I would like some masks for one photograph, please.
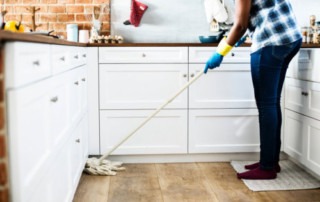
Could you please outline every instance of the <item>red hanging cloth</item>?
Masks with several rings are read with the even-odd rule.
[[[132,0],[131,6],[130,23],[136,27],[139,26],[141,20],[144,14],[148,7],[148,6],[136,0]]]

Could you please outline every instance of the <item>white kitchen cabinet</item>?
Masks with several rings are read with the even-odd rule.
[[[213,153],[258,152],[260,144],[259,140],[258,113],[256,109],[208,109],[204,110],[200,109],[189,109],[189,153]]]
[[[256,108],[255,102],[252,82],[250,70],[250,66],[247,64],[233,64],[228,63],[220,65],[222,67],[217,68],[212,71],[210,71],[191,86],[189,88],[189,108],[198,108],[196,109],[205,108]],[[203,71],[204,64],[189,64],[189,73],[191,76],[196,74],[200,71]]]
[[[136,128],[140,123],[158,107],[177,92],[188,80],[188,47],[103,47],[99,49],[99,97],[100,109],[99,113],[100,121],[100,145],[101,153],[104,153],[117,143],[132,130]],[[166,111],[161,112],[149,122],[131,138],[112,154],[168,154],[187,153],[187,121],[188,93],[186,90],[174,100],[166,107]]]
[[[17,201],[21,202],[30,201],[34,202],[39,201],[71,201],[81,175],[88,152],[87,102],[86,83],[86,68],[85,59],[78,63],[74,63],[72,67],[63,67],[57,72],[51,71],[56,61],[51,63],[48,58],[48,66],[37,65],[37,71],[42,72],[41,68],[48,69],[48,75],[39,77],[39,75],[23,81],[6,81],[7,102],[8,114],[8,132],[10,179],[12,201]],[[20,43],[7,44],[6,55],[14,55],[17,57],[24,52],[11,47],[23,47],[26,49],[35,47],[39,44],[25,43]],[[13,73],[12,77],[17,77],[14,73],[23,67],[17,65],[22,63],[11,62],[10,57],[6,57],[5,62],[6,69],[15,68],[10,72]],[[41,44],[42,50],[47,50],[49,56],[55,45],[45,45]],[[38,58],[41,64],[42,59],[29,53],[28,57],[33,58]],[[75,51],[84,51],[81,48],[73,47]],[[77,88],[73,87],[75,81],[79,81]],[[38,54],[37,51],[31,53]]]
[[[319,175],[320,173],[320,159],[319,155],[320,151],[319,145],[320,139],[320,121],[297,113],[290,110],[285,110],[285,144],[284,151],[292,157],[299,161],[299,162],[303,164],[312,171]]]
[[[6,69],[5,73],[6,79],[6,88],[15,88],[20,86],[25,85],[31,82],[38,81],[47,77],[51,76],[51,70],[50,45],[21,42],[13,42],[5,44],[5,48],[6,54],[5,53]]]
[[[171,64],[174,63],[186,63],[188,59],[188,47],[100,47],[99,50],[99,63],[118,63],[122,64],[129,63],[129,64],[136,63],[167,63]]]
[[[224,58],[223,62],[219,67],[209,71],[201,78],[189,88],[189,119],[188,123],[189,129],[189,153],[219,153],[242,152],[255,152],[259,151],[259,146],[258,113],[256,107],[250,69],[250,49],[246,48],[236,48]],[[189,47],[189,74],[191,77],[204,69],[206,61],[215,51],[216,47]]]
[[[175,94],[187,81],[188,68],[187,64],[100,64],[99,78],[100,84],[100,109],[154,109],[166,101],[171,96]],[[172,102],[165,108],[182,108],[187,109],[187,91],[185,91]]]
[[[172,154],[187,153],[187,110],[163,110],[130,138],[116,150],[111,154]],[[153,112],[152,110],[102,110],[100,113],[100,121],[101,145],[102,153],[108,152],[111,148],[126,136],[133,130]]]
[[[201,63],[201,64],[205,63],[216,50],[216,47],[189,47],[189,63]],[[237,64],[242,63],[249,64],[250,62],[250,47],[242,47],[240,48],[236,48],[232,49],[230,53],[225,56],[223,60],[223,63],[232,63]]]
[[[285,107],[292,110],[315,118],[319,120],[320,120],[320,83],[304,81],[295,79],[287,78],[286,83],[286,88],[285,95],[287,99],[285,99]]]
[[[284,140],[284,150],[287,154],[301,163],[316,174],[320,176],[320,161],[319,154],[320,152],[318,144],[320,140],[320,81],[319,77],[320,65],[319,57],[315,57],[317,53],[319,56],[319,50],[315,49],[301,49],[291,64],[292,72],[286,80],[285,85],[285,117]]]
[[[114,155],[149,154],[223,153],[230,152],[256,152],[259,144],[257,113],[254,97],[250,71],[250,48],[237,48],[225,58],[220,68],[210,71],[188,88],[154,118],[115,151]],[[101,154],[109,150],[126,135],[137,126],[155,109],[176,92],[199,72],[203,70],[206,61],[214,51],[216,47],[101,47],[99,51],[99,92],[100,142]],[[215,131],[213,136],[211,131]]]

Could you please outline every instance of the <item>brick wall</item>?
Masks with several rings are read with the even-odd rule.
[[[40,10],[36,12],[35,19],[36,23],[40,26],[35,30],[43,30],[47,31],[51,30],[55,30],[54,34],[62,35],[66,38],[66,25],[70,23],[74,23],[78,24],[79,30],[84,29],[91,30],[91,24],[89,19],[92,15],[93,10],[93,6],[100,5],[107,2],[110,6],[110,0],[2,0],[3,4],[2,5],[3,8],[8,11],[5,17],[5,21],[12,20],[20,20],[20,15],[23,14],[22,23],[30,28],[31,28],[30,24],[32,20],[32,14],[26,9],[30,6],[35,6],[36,8],[40,8]],[[109,13],[101,15],[102,23],[101,34],[105,35],[110,34],[110,14]]]
[[[4,87],[3,66],[3,53],[1,49],[0,56],[0,202],[8,202],[9,200],[9,194],[8,173],[8,165],[7,146],[7,141],[5,129],[5,114],[4,91]]]

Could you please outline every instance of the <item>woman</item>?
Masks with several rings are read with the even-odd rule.
[[[281,119],[280,96],[288,65],[300,48],[301,44],[301,35],[292,10],[289,0],[235,0],[235,22],[227,38],[223,39],[219,44],[216,51],[209,59],[204,70],[205,74],[210,69],[218,67],[221,63],[225,55],[235,46],[243,41],[241,38],[248,28],[250,32],[252,40],[251,67],[251,72],[253,83],[256,103],[259,113],[260,141],[260,161],[251,165],[244,166],[248,171],[236,174],[239,179],[272,179],[276,178],[277,174],[281,169],[279,165],[279,158],[281,141],[280,138],[282,118]]]

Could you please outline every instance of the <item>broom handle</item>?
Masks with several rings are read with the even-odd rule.
[[[160,106],[151,114],[138,126],[132,131],[124,138],[109,151],[101,157],[99,158],[99,162],[101,163],[103,159],[104,159],[121,145],[136,132],[141,128],[150,120],[157,114],[166,106],[171,102],[179,95],[188,87],[205,73],[202,71],[201,71],[193,78],[187,83],[175,94],[167,100]]]

